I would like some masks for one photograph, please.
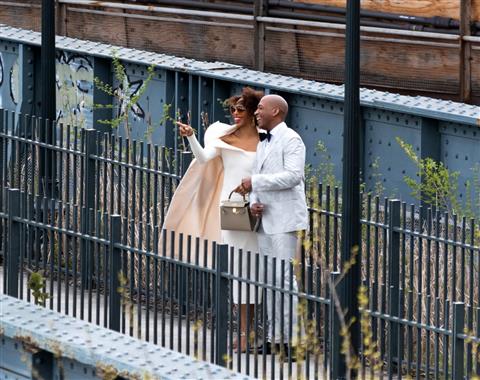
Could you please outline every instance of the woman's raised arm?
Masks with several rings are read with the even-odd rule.
[[[186,136],[190,144],[190,146],[195,157],[199,162],[204,163],[214,158],[220,154],[219,148],[212,147],[208,147],[203,148],[198,141],[191,126],[184,124],[180,122],[176,122],[179,128],[180,136]]]

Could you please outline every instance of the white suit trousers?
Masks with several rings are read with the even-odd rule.
[[[260,254],[268,256],[267,267],[267,282],[277,288],[290,289],[290,265],[291,261],[295,256],[297,245],[297,233],[293,232],[274,234],[266,234],[261,227],[258,233],[258,242]],[[281,343],[282,339],[282,325],[283,327],[283,342],[287,343],[289,338],[290,323],[291,325],[292,337],[296,337],[297,325],[297,315],[298,297],[294,296],[290,298],[288,294],[284,294],[283,299],[283,306],[281,293],[276,291],[274,296],[272,290],[267,290],[267,295],[264,299],[267,303],[267,312],[269,324],[268,331],[268,339],[273,343]],[[295,292],[298,291],[297,283],[294,275],[291,289]],[[282,260],[285,260],[283,275],[283,282],[282,279]],[[274,268],[274,256],[276,259],[275,271]],[[290,309],[293,311],[290,317]]]

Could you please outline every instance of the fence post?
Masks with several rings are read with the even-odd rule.
[[[341,378],[341,374],[345,372],[342,368],[344,362],[341,351],[341,326],[340,317],[337,311],[337,305],[343,304],[339,298],[342,294],[343,279],[342,281],[340,272],[332,272],[330,275],[330,283],[329,287],[330,291],[330,352],[330,378],[335,380]]]
[[[216,247],[216,295],[215,310],[216,308],[215,318],[216,334],[215,338],[216,342],[215,361],[216,364],[226,367],[228,362],[226,357],[227,353],[227,340],[228,334],[227,330],[228,300],[228,286],[229,282],[227,278],[223,277],[222,273],[228,271],[228,245],[224,244],[218,245]]]
[[[389,315],[395,317],[399,317],[399,300],[400,276],[399,272],[400,258],[400,233],[397,229],[400,227],[401,219],[400,211],[401,205],[401,200],[390,200],[389,205],[389,219],[388,242],[388,268],[389,310]],[[398,359],[398,335],[399,327],[397,322],[389,321],[389,332],[388,372],[391,374],[394,368],[394,363],[399,364]]]
[[[457,380],[464,380],[464,346],[465,340],[457,336],[464,333],[465,307],[464,303],[460,302],[454,302],[453,319],[453,325],[452,346],[453,344],[452,353],[453,362],[452,365],[452,379]]]
[[[186,151],[185,151],[181,153],[181,176],[183,176],[186,172],[192,160],[192,152]]]
[[[121,243],[121,216],[116,214],[110,217],[110,235],[109,254],[110,258],[109,279],[109,328],[116,331],[120,331],[121,303],[120,281],[121,265],[121,250],[116,245]]]
[[[20,193],[19,189],[8,189],[8,235],[7,266],[7,295],[18,298],[19,290],[19,258],[21,250],[21,245],[20,232],[21,224],[13,219],[20,216]]]
[[[85,129],[84,173],[85,178],[82,178],[84,191],[84,199],[83,199],[85,211],[82,220],[82,234],[90,234],[93,227],[90,222],[90,210],[94,210],[95,202],[96,183],[95,178],[95,160],[89,156],[97,154],[97,142],[96,140],[97,134],[95,129]],[[87,290],[93,285],[90,282],[93,266],[90,249],[90,245],[87,241],[82,245],[81,258],[81,279]]]

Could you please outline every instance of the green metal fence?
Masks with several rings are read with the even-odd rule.
[[[54,145],[39,142],[39,129],[52,125],[34,117],[0,111],[0,223],[3,258],[3,292],[31,301],[37,301],[54,310],[118,330],[124,333],[259,377],[338,378],[338,361],[348,344],[348,325],[337,306],[343,276],[350,263],[340,263],[341,204],[338,189],[314,183],[307,190],[310,207],[310,229],[305,234],[302,251],[294,262],[278,261],[280,271],[288,267],[297,280],[298,290],[274,282],[262,263],[268,259],[256,253],[162,230],[163,219],[173,193],[190,159],[190,154],[87,130],[59,125],[52,129]],[[362,262],[362,354],[357,363],[353,357],[349,363],[363,376],[450,378],[460,379],[480,372],[477,348],[480,341],[480,288],[478,226],[474,220],[362,193],[362,244],[356,256]],[[289,344],[270,354],[260,350],[268,322],[266,302],[282,301],[285,308],[291,308],[295,299],[299,301],[300,329],[290,319],[283,321],[289,332]],[[246,353],[234,352],[233,343],[240,338],[241,320],[234,302],[234,283],[239,296],[245,291],[255,299],[252,325],[246,326],[249,347]],[[46,186],[38,174],[40,164],[47,155],[51,156],[52,186]],[[249,262],[247,273],[235,271],[233,263]],[[302,347],[305,353],[295,362],[291,353],[294,347]],[[205,265],[209,256],[213,258],[212,266]],[[33,292],[36,285],[45,296]],[[41,282],[34,285],[39,273]]]

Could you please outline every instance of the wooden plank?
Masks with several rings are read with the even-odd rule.
[[[480,54],[480,50],[472,50],[471,55],[471,69],[472,91],[472,95],[473,97],[477,97],[479,100],[476,104],[480,104]]]
[[[472,0],[472,5],[471,3],[472,11],[472,16],[473,20],[475,20],[480,21],[480,0]]]
[[[460,83],[460,99],[465,102],[468,102],[471,98],[471,43],[462,39],[460,46],[460,63],[459,67]],[[471,34],[470,26],[471,22],[472,0],[461,0],[461,10],[460,33],[461,36],[470,36]]]
[[[432,93],[441,93],[458,94],[459,88],[459,49],[440,46],[428,46],[377,40],[361,41],[361,65],[362,85],[388,89],[420,90]],[[344,39],[336,37],[288,33],[268,30],[266,42],[266,70],[318,80],[341,83],[343,79],[344,67]]]
[[[182,57],[194,58],[199,60],[232,62],[249,67],[253,67],[253,29],[241,29],[218,25],[210,26],[195,24],[176,23],[172,15],[172,21],[162,21],[134,18],[115,17],[108,15],[98,15],[68,11],[68,35],[83,39],[106,42],[116,45],[131,47],[144,50],[170,54]],[[103,28],[98,27],[99,17]]]
[[[10,6],[1,6],[0,11],[0,23],[8,25],[14,27],[32,30],[40,32],[41,30],[41,9],[39,8],[16,7]]]
[[[235,28],[224,25],[204,25],[179,23],[172,19],[168,21],[118,17],[122,11],[118,11],[117,16],[67,11],[67,35],[74,38],[94,40],[118,45],[188,57],[200,60],[229,62],[248,67],[254,67],[253,29]],[[460,89],[460,46],[448,47],[446,42],[438,45],[438,40],[426,41],[426,45],[417,45],[422,41],[414,38],[412,43],[407,42],[408,37],[381,36],[377,34],[367,35],[368,41],[362,40],[361,60],[362,84],[396,92],[403,90],[412,94],[420,93],[457,99]],[[285,30],[294,27],[282,25],[267,25],[265,55],[265,71],[323,81],[341,83],[343,78],[344,40],[339,30],[329,30],[299,27],[296,34]],[[19,27],[38,30],[40,26],[39,8],[34,9],[0,6],[0,22]],[[476,46],[471,58],[471,82],[472,100],[478,102],[480,95],[480,51],[477,44],[471,44]],[[472,6],[480,4],[480,0],[471,0]],[[212,19],[201,19],[205,21],[219,21]],[[147,12],[148,16],[159,16]],[[90,10],[104,10],[99,7]],[[334,0],[322,0],[326,3]],[[403,43],[395,42],[402,39]]]
[[[456,19],[460,18],[460,0],[370,0],[362,0],[361,5],[362,9],[366,9],[383,12],[421,16],[427,17],[438,16],[450,17]],[[325,5],[341,7],[345,7],[347,0],[295,0],[296,2],[320,4]],[[472,0],[472,8],[475,19],[480,21],[480,0]]]

